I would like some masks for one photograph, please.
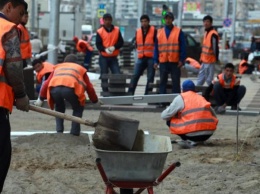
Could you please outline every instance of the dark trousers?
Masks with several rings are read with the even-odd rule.
[[[171,74],[172,88],[172,93],[179,93],[181,92],[180,85],[180,81],[181,71],[179,67],[178,68],[178,63],[172,63],[168,62],[166,63],[162,63],[159,65],[160,71],[160,94],[166,94],[167,92],[167,86],[168,76],[169,72]]]
[[[120,70],[117,57],[103,57],[101,54],[99,57],[99,64],[101,72],[101,78],[103,74],[108,74],[109,72],[109,68],[113,75],[114,74],[120,74]],[[101,79],[101,84],[106,84],[108,83],[108,79]],[[104,92],[108,92],[108,88],[102,86],[102,89]]]
[[[88,70],[89,70],[91,62],[92,55],[92,51],[87,51],[84,59],[84,63],[83,66]]]
[[[10,133],[11,131],[9,119],[9,114],[7,110],[3,108],[0,108],[0,193],[2,192],[5,180],[7,175],[11,160],[11,146]]]
[[[70,88],[62,86],[58,86],[51,89],[50,93],[53,100],[55,104],[55,111],[62,112],[60,113],[65,113],[66,108],[65,101],[65,100],[69,102],[71,104],[73,111],[73,116],[79,117],[81,118],[83,114],[84,106],[81,106],[77,96],[75,93],[73,88]],[[70,133],[74,135],[79,135],[80,133],[80,124],[72,121]],[[64,130],[64,119],[58,118],[56,118],[56,131],[59,132],[63,132]]]
[[[217,106],[220,106],[224,104],[225,103],[230,106],[235,106],[240,103],[240,102],[244,96],[246,92],[246,90],[245,86],[241,85],[236,89],[235,94],[232,93],[232,90],[228,89],[224,89],[219,83],[215,83],[213,88],[214,92],[214,98],[216,102]],[[229,97],[232,95],[234,97]]]
[[[147,69],[147,82],[144,95],[145,94],[146,96],[150,90],[151,92],[153,88],[149,89],[149,83],[153,83],[154,81],[155,72],[153,58],[142,58],[138,59],[136,64],[135,65],[134,74],[131,80],[129,89],[128,93],[129,92],[133,95],[134,95],[136,88],[138,82],[141,75],[143,75],[144,70]]]

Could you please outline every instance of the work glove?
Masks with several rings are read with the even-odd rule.
[[[39,97],[34,103],[35,107],[36,106],[42,107],[44,101],[42,101]]]
[[[27,95],[21,98],[17,98],[15,104],[17,109],[20,110],[28,112],[29,110],[29,99]]]
[[[109,47],[105,49],[105,52],[110,55],[113,53],[113,51],[112,53],[109,49]]]
[[[104,105],[104,103],[100,100],[97,101],[99,102],[95,103],[99,106]]]
[[[112,46],[108,47],[108,48],[112,54],[114,52],[115,48],[114,46]]]

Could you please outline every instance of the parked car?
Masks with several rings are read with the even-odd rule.
[[[236,44],[232,47],[233,53],[233,58],[241,59],[242,58],[244,53],[248,53],[249,55],[250,51],[251,42],[237,42],[239,43],[234,43]]]

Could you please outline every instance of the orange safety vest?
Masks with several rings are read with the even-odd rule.
[[[225,82],[224,75],[224,73],[222,73],[218,75],[219,82],[222,87],[228,89],[232,89],[234,87],[236,80],[236,76],[234,75],[233,74],[232,79],[230,83]]]
[[[54,69],[54,65],[50,63],[46,62],[41,63],[43,64],[43,68],[36,74],[37,82],[39,83],[43,82],[42,81],[43,76],[45,76],[45,74],[50,73],[52,73]]]
[[[159,60],[160,63],[171,62],[179,62],[179,51],[180,53],[179,46],[179,40],[180,28],[174,26],[171,31],[169,36],[167,40],[166,34],[164,28],[159,29],[158,32],[157,38],[158,40]]]
[[[54,107],[54,103],[50,95],[50,91],[52,87],[63,86],[71,88],[74,88],[74,91],[77,96],[80,103],[83,107],[85,104],[86,98],[85,94],[86,88],[87,87],[84,80],[84,76],[86,73],[86,69],[80,65],[73,63],[62,63],[57,65],[56,66],[55,64],[53,77],[51,79],[48,86],[48,90],[47,95],[48,103],[51,109],[55,108]]]
[[[214,131],[215,130],[218,123],[218,119],[211,113],[211,107],[210,109],[211,104],[207,101],[200,95],[194,92],[190,91],[181,94],[184,102],[184,108],[180,113],[179,112],[177,117],[174,117],[171,119],[170,128],[171,133],[179,135],[184,134],[201,131],[210,130]]]
[[[30,36],[27,29],[26,28],[26,27],[21,24],[19,24],[18,27],[21,33],[20,34],[20,47],[22,59],[27,59],[32,57],[32,50],[30,42]]]
[[[102,38],[103,46],[106,48],[112,46],[114,46],[117,42],[119,38],[119,28],[115,26],[112,32],[107,32],[104,27],[99,28],[97,31],[97,32],[100,36]],[[108,55],[105,51],[101,51],[101,55],[105,57],[114,57],[119,55],[119,49],[115,49],[112,54]]]
[[[213,34],[218,35],[218,33],[214,30],[210,30],[209,32],[205,32],[204,35],[204,37],[202,47],[202,51],[200,60],[204,63],[212,63],[216,62],[216,57],[213,51],[213,48],[211,43],[211,39]]]
[[[185,59],[188,60],[190,63],[190,65],[197,69],[200,69],[200,65],[199,62],[192,58],[189,57]]]
[[[147,33],[144,41],[143,37],[144,39],[143,35],[142,28],[139,28],[136,33],[136,40],[137,48],[138,58],[149,57],[153,57],[154,47],[154,38],[155,28],[154,26],[150,26],[148,33]]]
[[[83,40],[79,40],[76,45],[76,48],[78,52],[86,52],[86,50],[91,51],[95,50],[93,48],[93,47],[90,46],[88,42],[87,44],[87,42]],[[86,49],[82,49],[82,47],[81,45],[85,45],[83,47],[88,48]]]
[[[239,74],[244,74],[244,72],[249,68],[246,66],[241,66],[245,63],[247,63],[247,61],[246,60],[242,60],[239,65]]]
[[[0,18],[0,24],[1,28],[0,33],[0,89],[1,93],[0,98],[0,107],[4,108],[9,110],[9,112],[13,112],[12,111],[14,100],[14,93],[12,87],[9,85],[5,75],[4,68],[4,64],[6,56],[6,53],[4,49],[3,50],[2,40],[3,36],[7,33],[13,28],[16,28],[16,24],[12,23],[1,17]]]

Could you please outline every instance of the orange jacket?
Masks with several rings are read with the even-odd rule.
[[[102,39],[103,46],[106,48],[112,46],[114,46],[117,42],[119,38],[119,28],[115,26],[113,30],[113,31],[108,33],[105,29],[106,28],[102,27],[97,30],[97,32],[100,36]],[[111,55],[110,53],[110,55],[103,51],[101,51],[101,55],[105,57],[111,57],[118,56],[119,54],[119,49],[115,49]]]
[[[87,42],[83,40],[78,40],[78,42],[76,44],[76,48],[78,52],[84,52],[84,53],[88,50],[89,51],[93,51],[94,50],[92,46],[89,46],[91,45]]]
[[[212,35],[214,34],[218,35],[218,33],[214,30],[210,30],[209,32],[205,32],[204,35],[204,37],[202,47],[202,51],[200,59],[203,63],[213,63],[217,61],[215,60],[217,60],[215,55],[213,51],[213,48],[211,42]]]
[[[144,41],[143,37],[144,39],[143,35],[142,28],[139,28],[136,33],[136,40],[137,48],[138,58],[148,57],[152,58],[153,57],[154,47],[154,38],[155,28],[154,26],[150,26],[148,33],[147,33]]]
[[[157,38],[158,40],[159,61],[160,63],[171,62],[179,62],[179,51],[180,53],[179,46],[179,40],[178,42],[180,32],[180,28],[174,26],[167,40],[166,34],[164,28],[159,29],[158,32]]]
[[[18,27],[20,31],[20,42],[21,40],[20,47],[21,51],[22,59],[28,59],[32,57],[32,50],[30,42],[30,36],[28,31],[26,27],[21,24],[19,24]]]
[[[46,62],[41,63],[43,64],[43,68],[36,74],[37,82],[40,83],[42,82],[42,79],[44,75],[49,73],[53,72],[54,68],[54,65],[50,63]]]
[[[217,124],[218,124],[218,120],[211,112],[211,107],[210,109],[211,104],[207,101],[200,95],[194,92],[190,91],[181,94],[182,97],[184,102],[184,109],[180,112],[179,113],[177,117],[173,117],[171,120],[170,129],[171,133],[179,135],[184,134],[201,131],[208,130],[212,130],[212,131],[216,130]]]
[[[3,49],[2,40],[3,36],[13,28],[17,27],[12,23],[0,17],[0,24],[1,28],[0,33],[0,89],[1,93],[0,98],[0,107],[2,107],[9,110],[9,112],[13,112],[12,111],[14,100],[14,94],[12,88],[8,83],[6,78],[3,65],[4,65],[6,54],[5,50]]]
[[[247,63],[247,61],[243,59],[240,63],[239,66],[239,74],[244,74],[244,73],[248,68],[248,66],[243,66],[244,63]]]
[[[222,73],[218,75],[219,82],[222,87],[228,89],[232,89],[234,87],[236,80],[236,76],[234,75],[233,74],[232,79],[230,83],[225,82],[224,77],[224,73]]]
[[[86,101],[85,92],[87,87],[85,82],[84,81],[84,76],[87,72],[85,68],[77,64],[73,63],[62,63],[54,66],[54,73],[48,85],[47,97],[50,108],[53,109],[54,107],[54,103],[51,97],[50,92],[50,91],[52,87],[61,86],[65,86],[70,88],[74,88],[74,91],[77,96],[79,101],[82,106],[84,106]]]
[[[186,62],[188,60],[190,63],[190,65],[197,69],[200,69],[200,65],[199,62],[192,58],[188,57],[187,59],[186,57]]]

